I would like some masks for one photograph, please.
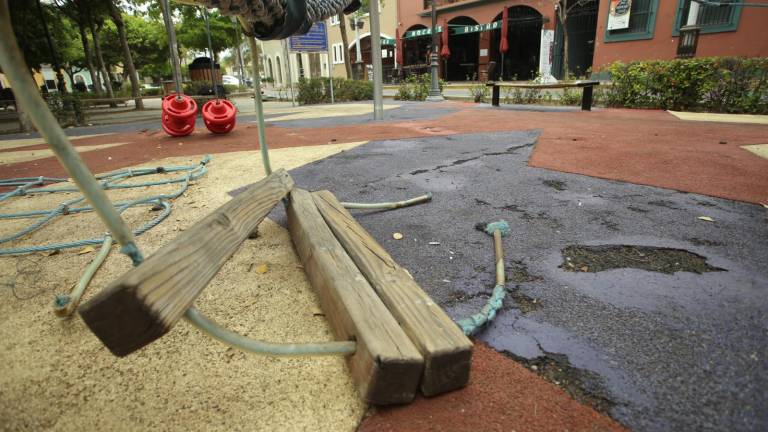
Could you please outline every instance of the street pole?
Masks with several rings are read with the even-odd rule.
[[[330,51],[330,47],[328,33],[328,24],[326,21],[325,26],[326,46],[327,66],[329,75],[330,95],[331,100],[331,104],[335,103],[334,99],[333,76],[333,70],[332,59]]]
[[[378,0],[372,0],[370,3],[370,13],[369,17],[371,30],[371,45],[372,53],[373,75],[374,116],[374,120],[383,120],[383,73],[381,45],[381,36],[379,16],[379,9]]]
[[[292,106],[296,106],[296,102],[295,97],[292,79],[290,52],[289,54],[287,39],[283,39],[282,41],[284,53],[285,60],[286,71],[288,78],[287,82],[289,86],[291,94]]]
[[[356,38],[356,64],[355,62],[356,75],[355,79],[362,79],[362,73],[363,69],[362,64],[362,57],[360,43],[360,38],[359,31],[361,24],[356,14],[354,17],[354,23]]]
[[[437,39],[437,23],[436,0],[431,0],[431,19],[432,23],[431,27],[432,43],[432,47],[430,59],[431,73],[431,86],[426,100],[433,102],[440,102],[445,100],[441,93],[439,86],[438,59],[437,46],[438,46]],[[448,31],[448,27],[442,30],[444,31]]]

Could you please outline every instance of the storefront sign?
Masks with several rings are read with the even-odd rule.
[[[631,0],[610,0],[609,16],[607,28],[609,30],[614,30],[625,29],[629,27],[631,8]]]
[[[497,21],[492,23],[473,25],[475,26],[454,26],[451,33],[458,35],[470,33],[474,33],[493,30],[500,29],[503,21]]]
[[[424,29],[409,31],[404,34],[403,38],[406,39],[414,38],[424,36],[428,36],[432,34],[431,32],[431,28],[426,28],[428,29]],[[436,33],[441,33],[442,31],[442,26],[437,26],[436,29]]]
[[[396,43],[395,39],[390,39],[383,37],[381,37],[381,45],[384,46],[389,45],[394,46]]]
[[[502,20],[490,23],[466,26],[456,25],[449,25],[452,35],[458,35],[488,31],[500,29],[502,25]],[[420,30],[409,31],[404,34],[404,39],[407,39],[431,35],[431,29],[422,29]],[[442,28],[440,25],[437,29],[437,33],[442,33]]]

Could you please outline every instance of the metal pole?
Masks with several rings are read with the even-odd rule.
[[[248,36],[248,40],[252,58],[253,77],[254,85],[254,98],[256,107],[256,111],[258,123],[258,130],[259,146],[265,171],[268,176],[272,172],[269,159],[268,148],[266,137],[263,104],[261,93],[261,82],[259,70],[258,47],[255,38]]]
[[[383,120],[383,71],[381,54],[381,37],[378,0],[374,0],[370,2],[370,13],[369,18],[371,29],[371,46],[372,52],[373,74],[374,120]]]
[[[284,38],[282,42],[284,51],[286,71],[288,78],[288,83],[290,90],[292,102],[292,106],[296,106],[296,101],[293,86],[292,78],[291,61],[290,54],[288,48],[287,40]]]
[[[171,18],[168,0],[160,0],[163,17],[165,23],[168,39],[171,61],[173,68],[173,72],[176,90],[177,98],[181,98],[182,93],[181,72],[180,60],[179,57],[175,31],[173,23]]]
[[[439,76],[438,68],[439,70],[437,48],[438,44],[437,39],[437,23],[436,0],[431,0],[431,18],[432,24],[431,28],[432,42],[432,47],[430,59],[431,73],[431,86],[426,101],[440,102],[445,100],[441,93],[439,86]],[[443,31],[450,31],[446,27]]]
[[[355,41],[356,47],[355,79],[361,80],[363,76],[363,69],[362,62],[363,64],[360,42],[360,38],[359,31],[361,24],[356,14],[354,17],[354,24],[356,37]]]
[[[218,88],[217,83],[214,57],[211,37],[209,21],[209,18],[206,7],[203,7],[203,16],[206,29],[207,40],[209,49],[210,56],[211,74],[211,80],[213,88],[215,98],[217,99],[217,104],[219,103],[218,98]]]
[[[333,78],[333,72],[332,59],[330,51],[330,47],[328,35],[328,26],[326,22],[325,26],[326,44],[327,65],[329,73],[330,96],[331,100],[331,104],[335,103],[334,97]]]

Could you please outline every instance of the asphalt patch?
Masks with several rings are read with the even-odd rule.
[[[560,267],[566,271],[595,273],[620,268],[633,268],[667,274],[673,274],[677,272],[688,272],[700,274],[711,272],[726,271],[723,269],[709,265],[706,257],[686,250],[672,248],[626,245],[601,245],[593,246],[571,245],[561,250],[564,260]]]

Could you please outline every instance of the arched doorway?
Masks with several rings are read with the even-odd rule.
[[[585,76],[592,65],[594,52],[598,13],[598,3],[588,2],[583,5],[576,5],[569,13],[567,24],[569,40],[569,52],[568,63],[571,75],[578,77]],[[555,34],[555,43],[552,75],[559,79],[564,79],[564,66],[563,62],[564,42],[563,27],[558,19]]]
[[[479,55],[479,48],[480,32],[465,32],[461,34],[455,34],[452,30],[449,36],[450,57],[444,61],[444,78],[448,81],[461,81],[476,80],[477,76]],[[448,23],[449,29],[444,29],[444,31],[458,27],[464,27],[475,26],[479,23],[473,19],[465,16],[461,16],[452,19]]]
[[[273,84],[275,80],[273,68],[273,63],[271,58],[268,58],[267,65],[268,63],[268,76],[273,82]]]
[[[507,38],[509,50],[502,56],[500,49],[501,29],[493,30],[491,34],[490,59],[496,62],[498,70],[502,73],[502,80],[530,80],[536,78],[539,68],[539,62],[541,39],[541,31],[543,23],[542,15],[536,9],[526,6],[511,6],[508,12],[508,29]],[[493,21],[501,21],[504,13],[500,13]]]
[[[404,34],[402,47],[403,51],[403,70],[406,75],[427,73],[429,70],[429,59],[427,58],[430,51],[432,40],[431,35],[425,34],[418,36],[409,36],[417,32],[424,32],[429,29],[423,25],[414,25],[406,30]]]
[[[395,45],[388,42],[393,41],[393,37],[387,35],[383,33],[381,35],[382,64],[384,80],[386,81],[394,67],[394,53]],[[362,61],[366,66],[372,64],[372,50],[370,32],[360,36],[360,48],[362,57]],[[353,59],[353,63],[357,61],[357,56],[356,41],[353,39],[348,48],[349,59]],[[364,79],[368,79],[369,75],[368,67],[364,68]]]

